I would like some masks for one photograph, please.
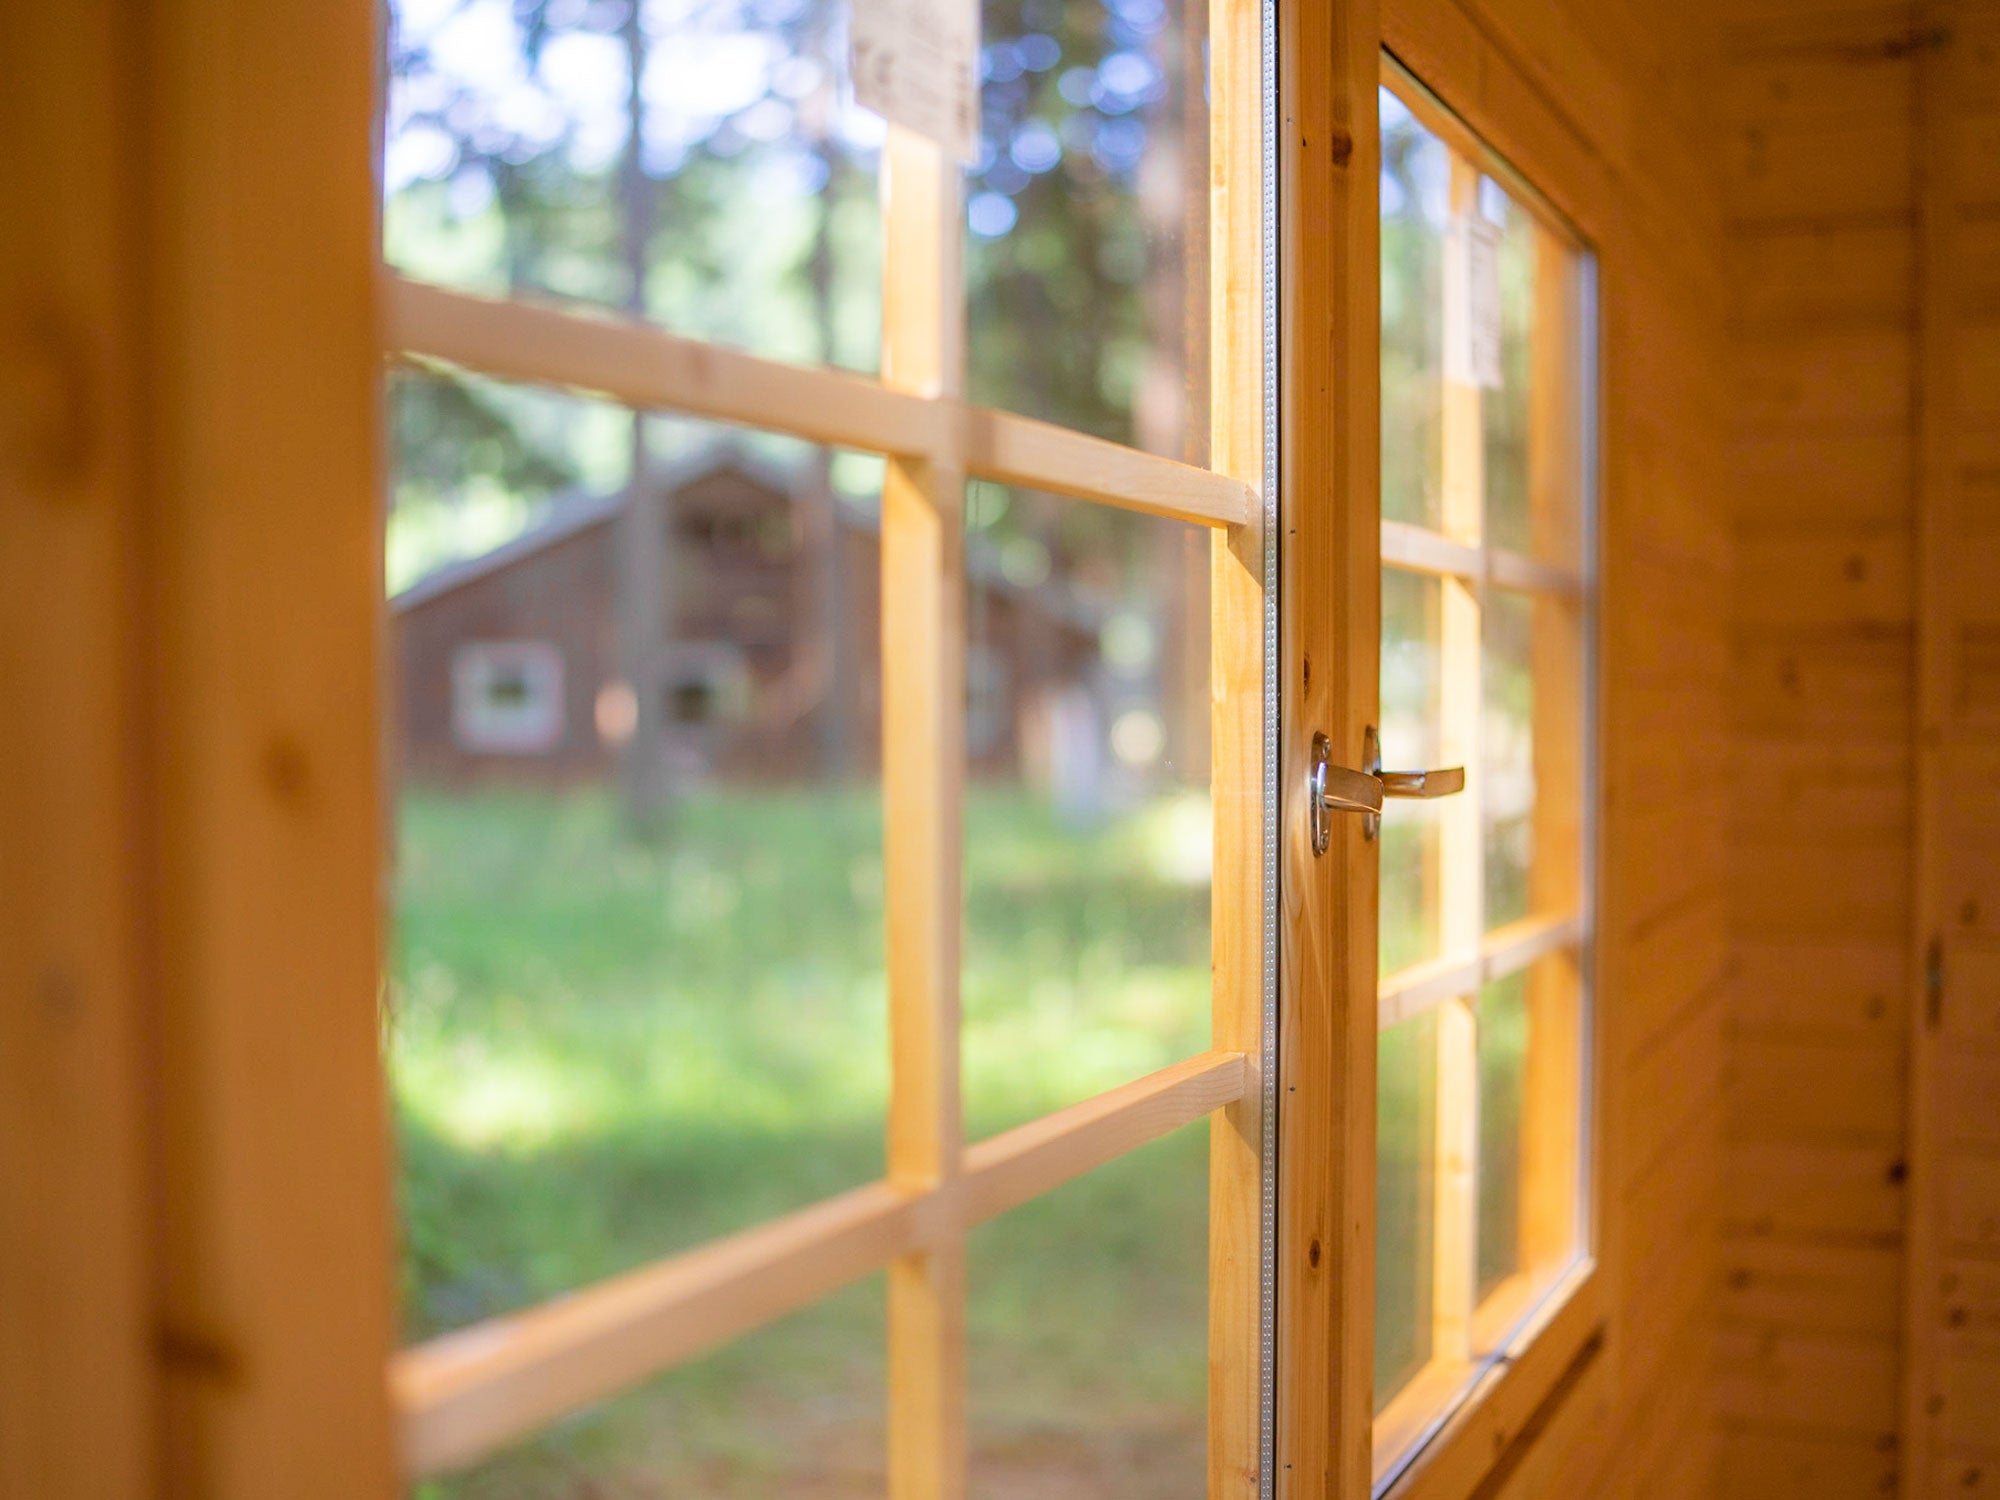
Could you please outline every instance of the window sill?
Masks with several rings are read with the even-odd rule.
[[[1377,1500],[1465,1500],[1487,1479],[1511,1445],[1604,1334],[1603,1295],[1595,1261],[1586,1260],[1569,1269],[1493,1356],[1477,1361],[1433,1365],[1418,1375],[1375,1419],[1376,1459],[1373,1488]],[[1480,1325],[1500,1324],[1526,1300],[1526,1290],[1504,1282],[1481,1309]]]

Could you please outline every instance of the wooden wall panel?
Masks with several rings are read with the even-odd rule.
[[[1912,422],[1915,406],[1913,89],[1909,7],[1774,3],[1725,9],[1716,68],[1728,199],[1735,527],[1731,775],[1732,1002],[1729,1023],[1728,1194],[1723,1253],[1720,1492],[1726,1496],[1879,1493],[1895,1483],[1903,1217],[1913,678]]]
[[[1993,226],[2000,211],[2000,13],[1978,0],[1940,0],[1922,7],[1918,105],[1916,517],[1917,640],[1916,825],[1911,946],[1923,961],[1913,965],[1909,1137],[1911,1176],[1904,1311],[1903,1447],[1908,1494],[1990,1493],[2000,1452],[2000,1252],[1992,1228],[2000,1212],[2000,1050],[1993,1045],[1994,953],[2000,934],[2000,634],[2000,514],[1993,462],[2000,393],[2000,323],[1994,318]]]
[[[1894,1244],[1899,1240],[1903,1213],[1902,1185],[1907,1175],[1899,1141],[1893,1145],[1816,1145],[1732,1139],[1727,1156],[1724,1231],[1727,1242],[1768,1239],[1801,1247]],[[1725,1266],[1735,1269],[1734,1251],[1725,1243]]]
[[[1801,1435],[1737,1429],[1723,1434],[1718,1495],[1723,1500],[1877,1500],[1894,1493],[1898,1473],[1893,1443],[1861,1438],[1835,1440],[1812,1434]]]
[[[2000,1424],[2000,1341],[1977,1331],[2000,1319],[2000,1074],[2000,963],[2000,793],[2000,550],[1992,419],[2000,407],[1998,216],[1984,211],[2000,188],[2000,14],[1979,0],[1869,4],[1862,0],[1754,0],[1716,7],[1729,214],[1737,567],[1734,608],[1731,1085],[1721,1401],[1723,1494],[1959,1493],[1993,1484],[1976,1460]],[[1928,995],[1923,953],[1942,941],[1944,991]]]
[[[1747,1240],[1733,1249],[1724,1294],[1723,1323],[1792,1332],[1821,1330],[1845,1336],[1894,1340],[1898,1330],[1897,1302],[1902,1270],[1901,1257],[1894,1246],[1805,1246]]]
[[[1874,327],[1909,321],[1914,315],[1914,247],[1906,227],[1898,220],[1875,224],[1864,223],[1837,229],[1818,224],[1766,227],[1736,237],[1730,266],[1737,285],[1735,309],[1742,326],[1769,330],[1787,327]]]
[[[1896,1050],[1905,1028],[1905,1009],[1902,1003],[1906,960],[1902,943],[1790,944],[1746,941],[1735,950],[1733,964],[1734,998],[1731,1010],[1731,1031],[1743,1038],[1842,1038],[1878,1050]],[[1898,785],[1907,785],[1907,771],[1898,775]]]
[[[1893,1439],[1897,1428],[1898,1365],[1896,1340],[1816,1332],[1802,1333],[1733,1323],[1722,1330],[1719,1394],[1731,1428],[1760,1427],[1794,1432],[1807,1431],[1872,1440]]]

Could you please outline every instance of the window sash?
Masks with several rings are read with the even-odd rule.
[[[389,1372],[409,1478],[451,1470],[887,1266],[889,1271],[889,1484],[892,1497],[951,1497],[965,1490],[965,1242],[972,1226],[1185,1125],[1212,1115],[1219,1143],[1210,1171],[1210,1473],[1256,1475],[1267,1439],[1259,1272],[1264,1263],[1265,976],[1267,571],[1258,566],[1265,532],[1265,14],[1262,0],[1210,0],[1210,124],[1215,180],[1209,257],[1213,469],[1190,465],[961,399],[965,372],[960,173],[936,145],[892,125],[883,159],[884,296],[882,378],[788,364],[685,338],[642,322],[526,301],[479,298],[385,273],[388,354],[443,362],[497,377],[601,393],[631,406],[729,422],[886,455],[881,550],[884,651],[883,737],[891,1072],[886,1179],[514,1314],[489,1319],[400,1351]],[[1212,781],[1232,794],[1215,797],[1212,1050],[982,1142],[966,1143],[958,1089],[965,636],[964,502],[968,475],[1204,526],[1213,533]]]
[[[1588,1085],[1583,1053],[1589,998],[1582,976],[1593,916],[1585,865],[1596,814],[1584,759],[1591,594],[1580,542],[1587,530],[1584,454],[1589,403],[1577,310],[1585,247],[1536,192],[1394,64],[1384,63],[1383,82],[1448,149],[1453,214],[1471,211],[1481,175],[1500,179],[1562,263],[1547,272],[1537,265],[1536,324],[1569,335],[1540,340],[1530,386],[1531,424],[1561,423],[1562,479],[1550,489],[1569,517],[1542,557],[1488,544],[1480,389],[1455,381],[1444,387],[1442,525],[1436,529],[1385,519],[1381,523],[1382,567],[1442,580],[1439,691],[1443,756],[1471,770],[1466,793],[1443,805],[1438,855],[1442,953],[1383,977],[1377,990],[1378,1031],[1432,1010],[1438,1015],[1433,1145],[1431,1357],[1381,1406],[1374,1423],[1374,1475],[1378,1488],[1394,1477],[1474,1391],[1499,1357],[1519,1349],[1522,1328],[1567,1296],[1588,1255],[1583,1129]],[[1530,915],[1493,931],[1486,931],[1479,733],[1484,694],[1482,629],[1489,597],[1498,588],[1561,606],[1566,649],[1531,651],[1535,690],[1536,820],[1560,834],[1561,852],[1537,832]],[[1476,1003],[1486,985],[1529,972],[1531,1050],[1524,1061],[1523,1106],[1536,1137],[1521,1159],[1523,1240],[1520,1267],[1481,1296],[1477,1284],[1477,1176],[1480,1159]]]

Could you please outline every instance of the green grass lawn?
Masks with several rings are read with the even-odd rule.
[[[880,1177],[887,1085],[879,797],[871,787],[839,794],[708,793],[682,801],[654,834],[633,834],[610,793],[411,792],[400,805],[389,1038],[401,1146],[406,1334],[414,1339],[536,1302]],[[1202,1492],[1205,1359],[1206,1128],[1196,1125],[980,1228],[971,1241],[968,1368],[976,1494],[1012,1500],[1061,1495],[1194,1496]],[[964,1081],[970,1135],[1000,1130],[1203,1050],[1208,1039],[1208,811],[1199,797],[1166,797],[1080,827],[1020,791],[976,788],[967,805]],[[553,1429],[467,1473],[420,1487],[424,1500],[594,1500],[879,1495],[883,1473],[883,1295],[879,1276]],[[1418,1029],[1399,1028],[1383,1046],[1378,1380],[1385,1386],[1422,1351],[1411,1338],[1427,1289],[1428,1175],[1421,1165],[1432,1088]],[[1513,1116],[1485,1122],[1497,1153],[1519,1116],[1505,1085],[1526,1041],[1517,998],[1482,1041],[1482,1074]],[[1512,1223],[1505,1183],[1482,1187],[1482,1227]]]
[[[418,1338],[549,1297],[880,1176],[886,1081],[879,800],[865,787],[846,794],[710,793],[681,802],[655,834],[635,836],[608,793],[410,793],[400,808],[389,1048],[401,1140],[406,1334]],[[1205,1359],[1205,1130],[1196,1126],[981,1228],[971,1246],[969,1371],[978,1492],[1198,1494]],[[1208,1036],[1207,806],[1197,798],[1164,798],[1081,828],[1019,792],[975,791],[967,810],[964,1083],[971,1134],[988,1134],[1202,1050]],[[880,1492],[883,1298],[878,1278],[586,1414],[424,1494],[516,1500]]]

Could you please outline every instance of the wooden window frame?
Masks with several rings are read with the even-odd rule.
[[[882,519],[884,837],[891,1073],[885,1179],[539,1305],[433,1338],[392,1356],[389,1376],[405,1475],[415,1479],[467,1465],[565,1414],[629,1388],[879,1269],[888,1270],[888,1492],[893,1500],[952,1500],[966,1492],[965,1245],[970,1228],[1180,1127],[1210,1117],[1208,1473],[1210,1497],[1255,1500],[1265,1473],[1266,1219],[1268,817],[1266,347],[1264,0],[1210,0],[1211,268],[1212,469],[1188,465],[963,399],[965,303],[960,172],[936,144],[892,125],[883,154],[883,355],[881,379],[773,361],[592,310],[472,296],[384,273],[385,343],[392,357],[440,361],[485,375],[600,394],[630,406],[743,425],[885,456]],[[959,1094],[965,635],[964,506],[970,476],[1203,526],[1211,531],[1211,762],[1214,796],[1211,1050],[989,1139],[966,1142]]]
[[[1458,1500],[1483,1482],[1506,1445],[1602,1341],[1603,1295],[1598,1269],[1593,1139],[1595,843],[1600,822],[1595,765],[1596,504],[1598,419],[1594,256],[1580,232],[1409,70],[1384,51],[1379,79],[1450,152],[1454,212],[1467,212],[1482,175],[1500,180],[1546,242],[1564,252],[1559,275],[1539,256],[1535,290],[1537,326],[1568,328],[1556,366],[1538,365],[1531,394],[1530,433],[1567,418],[1575,427],[1569,486],[1557,485],[1570,516],[1540,510],[1536,528],[1553,527],[1531,556],[1484,544],[1479,390],[1448,383],[1444,406],[1444,512],[1439,530],[1383,519],[1381,566],[1444,583],[1441,675],[1448,757],[1477,763],[1483,618],[1494,589],[1574,612],[1566,629],[1535,632],[1536,849],[1574,848],[1573,868],[1536,861],[1534,912],[1502,928],[1487,931],[1483,909],[1483,822],[1477,773],[1443,811],[1441,928],[1445,953],[1384,977],[1377,990],[1381,1030],[1429,1011],[1438,1015],[1433,1354],[1373,1419],[1372,1489],[1400,1500]],[[1481,1296],[1472,1270],[1478,1145],[1475,1006],[1481,987],[1520,972],[1532,974],[1529,1004],[1559,1041],[1530,1053],[1523,1097],[1533,1143],[1522,1162],[1522,1267]],[[1550,784],[1544,751],[1552,744],[1571,746]],[[1555,977],[1535,966],[1567,956],[1567,972]],[[1454,704],[1474,706],[1467,723],[1451,722]],[[1531,497],[1549,484],[1530,479]],[[1537,1096],[1559,1104],[1537,1111]]]
[[[93,0],[84,17],[34,13],[22,54],[63,60],[18,97],[28,148],[19,201],[94,204],[89,216],[24,212],[1,220],[50,350],[92,354],[55,367],[103,443],[46,478],[70,503],[38,510],[17,554],[62,584],[19,596],[81,622],[74,632],[29,629],[36,698],[63,711],[25,715],[9,746],[30,769],[65,768],[53,806],[94,810],[87,845],[63,822],[68,859],[29,924],[49,937],[41,1007],[12,1077],[88,1077],[103,1130],[30,1129],[51,1213],[23,1252],[65,1276],[0,1278],[38,1291],[47,1354],[31,1375],[92,1420],[43,1424],[8,1473],[154,1472],[215,1496],[391,1494],[381,1361],[392,1304],[375,991],[380,841],[374,685],[379,654],[379,312],[395,347],[422,347],[424,318],[449,313],[482,339],[517,308],[459,307],[427,289],[374,283],[373,7],[249,8],[176,0],[152,8],[147,90],[119,8]],[[1236,785],[1262,785],[1263,692],[1281,693],[1285,958],[1278,983],[1286,1144],[1279,1197],[1277,1474],[1258,1470],[1254,1328],[1259,1146],[1258,979],[1266,945],[1247,925],[1271,896],[1247,817],[1217,854],[1214,898],[1241,946],[1218,954],[1214,1047],[1242,1058],[1240,1095],[1213,1115],[1212,1260],[1229,1274],[1212,1282],[1211,1494],[1361,1495],[1368,1487],[1375,912],[1358,831],[1316,866],[1303,844],[1298,788],[1317,723],[1351,756],[1373,703],[1375,666],[1325,649],[1372,618],[1384,540],[1363,504],[1375,459],[1374,83],[1385,38],[1584,224],[1611,199],[1604,162],[1555,124],[1466,9],[1437,0],[1277,0],[1282,243],[1262,240],[1259,6],[1219,6],[1211,28],[1214,83],[1215,376],[1278,399],[1288,497],[1281,685],[1253,658],[1218,660],[1215,759],[1238,755]],[[919,441],[881,430],[914,464],[964,438],[969,408],[820,371],[803,373],[588,317],[574,383],[658,405],[742,401],[744,377],[791,393],[795,421],[937,422]],[[1398,1494],[1464,1494],[1491,1477],[1496,1452],[1607,1381],[1595,1268],[1492,1371],[1399,1482]],[[1250,514],[1213,526],[1216,609],[1239,626],[1263,617],[1266,429],[1247,398],[1214,434],[1214,469],[1242,486]],[[1049,1152],[1116,1151],[1141,1110],[1195,1110],[1219,1078],[1161,1077],[961,1171],[952,1187],[1053,1173]],[[1015,444],[985,439],[993,468],[1061,489],[1006,455],[1026,451],[1099,498],[1157,512],[1151,479],[1210,483],[1004,420]],[[949,1194],[891,1189],[893,1214],[839,1199],[800,1244],[840,1244],[872,1264],[917,1253]],[[1266,345],[1257,259],[1268,250],[1284,263],[1282,391],[1258,385]],[[70,644],[126,640],[129,670],[98,696]],[[149,1157],[176,1189],[175,1212],[149,1230],[136,1165]],[[399,1387],[442,1368],[418,1352],[394,1363],[404,1437],[426,1420]],[[463,356],[504,376],[534,336]],[[1138,465],[1108,479],[1056,451]],[[632,1356],[651,1367],[650,1330],[633,1328]],[[146,1443],[164,1409],[181,1441]],[[704,1265],[743,1268],[741,1239]],[[83,338],[116,303],[116,336]],[[149,709],[162,743],[134,750]]]

